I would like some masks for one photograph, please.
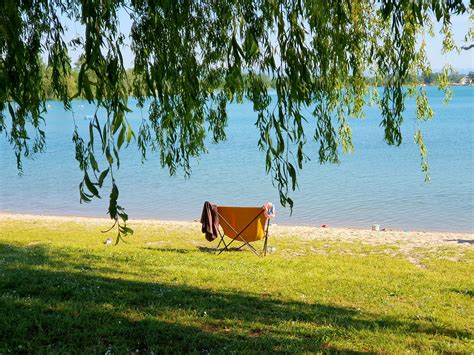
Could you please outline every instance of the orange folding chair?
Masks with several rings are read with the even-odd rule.
[[[226,250],[236,241],[241,242],[237,249],[240,249],[246,246],[255,254],[259,256],[267,254],[268,231],[269,230],[270,220],[274,215],[274,206],[268,203],[261,207],[243,207],[217,206],[217,212],[219,219],[219,234],[221,238],[218,245],[219,254]],[[249,243],[264,239],[264,245],[261,253],[255,249],[256,248]],[[233,240],[227,243],[223,237],[227,237]],[[221,249],[219,249],[222,243],[225,246]]]

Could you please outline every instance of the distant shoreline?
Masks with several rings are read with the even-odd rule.
[[[454,82],[452,83],[448,83],[447,87],[474,87],[474,82],[470,84],[463,84]],[[438,87],[439,84],[435,83],[431,83],[429,84],[419,84],[415,86],[417,87]],[[58,102],[63,102],[59,99],[54,97],[48,97],[44,100],[47,102],[51,101]],[[84,97],[75,97],[70,100],[73,101],[86,101],[88,100]],[[270,92],[276,92],[275,88],[273,87],[267,87],[267,91]],[[7,102],[14,102],[12,98],[7,98]],[[385,86],[381,85],[377,85],[376,87],[378,88],[382,88]],[[129,95],[129,98],[136,98],[132,95]],[[369,87],[374,87],[374,85],[368,84]],[[406,85],[402,85],[405,87],[409,86],[409,84],[404,84]]]

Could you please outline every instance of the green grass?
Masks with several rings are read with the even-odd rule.
[[[426,268],[415,267],[392,247],[372,247],[356,243],[315,240],[270,239],[270,245],[276,246],[276,252],[264,258],[258,258],[246,251],[215,255],[206,248],[212,247],[199,232],[185,227],[161,227],[154,225],[134,225],[135,235],[129,238],[129,243],[111,247],[101,243],[106,237],[100,233],[101,224],[81,225],[73,222],[19,221],[0,221],[0,353],[103,353],[109,350],[113,353],[214,352],[295,352],[342,351],[398,353],[403,352],[474,352],[473,331],[474,253],[465,247],[456,262],[427,252],[421,261]],[[449,256],[456,252],[450,249]]]

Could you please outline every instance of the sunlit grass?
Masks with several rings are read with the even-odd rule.
[[[134,225],[135,235],[117,246],[103,245],[102,223],[83,224],[57,221],[1,221],[0,229],[0,353],[35,352],[106,352],[125,353],[138,350],[144,353],[155,352],[308,352],[323,350],[383,352],[474,352],[473,335],[474,318],[472,306],[474,260],[472,251],[442,250],[438,253],[416,250],[425,268],[411,264],[394,246],[372,246],[327,240],[270,239],[277,252],[259,259],[249,252],[230,252],[217,256],[208,249],[214,247],[199,232],[199,227],[146,224]]]

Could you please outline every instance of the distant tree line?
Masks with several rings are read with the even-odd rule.
[[[61,99],[54,94],[53,83],[53,71],[52,66],[48,65],[42,61],[41,69],[43,76],[42,89],[44,98],[50,100]],[[84,92],[78,95],[78,82],[81,65],[81,61],[79,58],[74,64],[69,75],[66,80],[67,90],[70,96],[77,98],[85,98]],[[133,69],[126,69],[125,85],[130,96],[133,95],[133,88],[134,80]],[[262,81],[267,88],[275,88],[275,81],[266,75],[262,74],[260,76]],[[97,79],[94,72],[88,72],[87,75],[88,79],[94,84]],[[95,85],[89,85],[91,92],[95,97]],[[249,79],[244,73],[243,80]]]
[[[430,85],[437,84],[439,80],[438,80],[440,73],[436,72],[437,73],[432,73],[426,74],[421,77],[417,78],[419,83],[420,82],[421,82],[427,85]],[[448,75],[448,79],[450,83],[460,83],[462,78],[467,77],[472,80],[474,79],[474,72],[469,72],[469,74],[467,75],[459,73],[455,71]]]
[[[443,74],[440,72],[430,72],[414,77],[415,76],[410,76],[405,80],[405,84],[432,85],[438,85]],[[459,84],[464,77],[468,77],[472,81],[474,81],[474,72],[470,72],[467,75],[459,73],[455,71],[450,72],[447,77],[449,83],[454,84]],[[371,77],[366,79],[369,85],[381,85],[384,83],[376,83],[374,78]]]
[[[76,60],[70,74],[67,79],[67,89],[71,96],[75,96],[77,98],[84,98],[83,92],[81,95],[75,95],[78,91],[78,80],[81,64],[80,60]],[[45,99],[59,99],[54,93],[52,82],[52,67],[43,62],[41,70],[44,72],[43,89]],[[435,85],[439,84],[439,79],[443,73],[437,72],[431,72],[415,77],[410,77],[406,80],[406,84],[416,84]],[[473,82],[474,80],[474,72],[470,72],[467,75],[458,73],[457,71],[453,71],[448,76],[449,83],[456,84],[460,83],[462,78],[467,77]],[[133,75],[133,69],[127,69],[126,74],[125,85],[128,89],[129,95],[132,95],[134,78]],[[275,80],[261,73],[261,79],[267,88],[275,89],[276,85]],[[366,80],[369,85],[376,85],[380,86],[385,83],[376,82],[374,77],[366,77]],[[91,80],[95,80],[94,73],[90,73],[89,77]],[[246,80],[246,75],[244,74],[242,79]],[[90,90],[94,91],[94,86],[92,86]]]

